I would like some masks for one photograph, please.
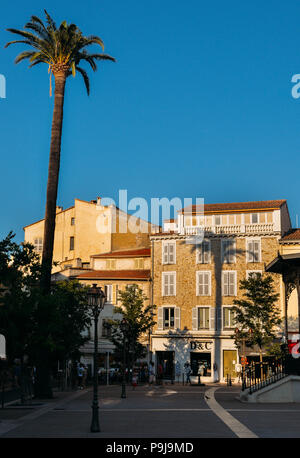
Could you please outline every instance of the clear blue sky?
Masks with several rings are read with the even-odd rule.
[[[18,45],[3,49],[3,45],[14,36],[4,30],[8,27],[22,28],[32,14],[43,17],[45,7],[58,23],[64,20],[76,23],[85,34],[96,34],[103,38],[107,51],[117,59],[117,63],[106,62],[99,66],[99,71],[91,75],[91,96],[87,97],[81,77],[68,79],[65,103],[59,194],[58,202],[65,208],[72,205],[75,197],[88,201],[100,195],[117,199],[119,189],[128,189],[128,197],[204,197],[206,203],[287,198],[293,226],[300,212],[299,191],[300,159],[300,100],[291,97],[291,75],[300,72],[299,26],[300,20],[300,1],[251,1],[155,0],[106,0],[64,1],[16,0],[2,5],[0,19],[1,48],[0,73],[5,75],[7,82],[7,99],[0,99],[1,134],[0,239],[12,229],[17,235],[17,241],[23,241],[23,226],[43,217],[44,211],[53,98],[49,98],[49,79],[46,66],[42,65],[29,70],[25,62],[15,65],[13,61],[17,53],[25,49],[26,45]]]

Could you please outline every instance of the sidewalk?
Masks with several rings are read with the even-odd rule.
[[[121,399],[121,387],[117,385],[109,386],[99,386],[99,414],[101,433],[90,433],[90,427],[92,416],[92,388],[70,392],[55,392],[55,399],[49,400],[33,401],[32,406],[16,407],[12,405],[0,411],[0,437],[22,437],[39,438],[44,437],[55,438],[64,437],[93,438],[100,437],[104,438],[133,437],[199,437],[199,424],[196,417],[205,415],[201,433],[206,437],[216,437],[216,422],[218,433],[223,437],[231,437],[235,436],[214,415],[208,407],[204,399],[204,392],[214,385],[198,386],[184,386],[175,384],[162,386],[138,386],[134,391],[130,385],[126,387],[127,398]],[[232,397],[237,394],[234,390]]]

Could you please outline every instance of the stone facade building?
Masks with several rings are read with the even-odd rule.
[[[107,325],[111,319],[121,319],[122,317],[114,312],[114,307],[121,304],[118,292],[126,290],[126,286],[134,284],[141,288],[146,298],[145,305],[148,305],[151,292],[151,258],[150,247],[137,249],[114,251],[106,253],[96,254],[91,256],[91,264],[92,270],[84,272],[78,273],[73,277],[80,281],[83,285],[90,286],[94,284],[101,286],[106,296],[106,302],[99,318],[99,327],[98,331],[99,339],[99,362],[100,368],[107,369],[114,365],[114,358],[113,353],[114,347],[110,339],[110,329]],[[92,367],[93,361],[94,343],[93,339],[94,333],[93,325],[88,331],[89,341],[81,348],[82,360],[86,365]],[[146,335],[143,342],[145,346],[149,345],[148,335]]]
[[[238,352],[232,337],[234,330],[232,307],[234,299],[242,298],[243,294],[239,287],[239,282],[251,273],[264,272],[264,266],[275,257],[280,247],[279,241],[291,229],[291,224],[287,204],[285,200],[219,204],[204,204],[204,213],[198,206],[191,206],[179,211],[176,223],[169,221],[163,232],[150,236],[152,243],[152,254],[153,302],[157,307],[157,322],[151,337],[151,348],[157,364],[162,363],[166,378],[182,377],[185,362],[189,362],[195,376],[201,363],[206,367],[203,382],[224,381],[228,373],[235,377],[235,366],[238,362]],[[276,289],[280,296],[278,307],[283,311],[283,294],[281,280],[278,275],[273,274]],[[204,228],[204,239],[199,244],[201,228]]]
[[[119,250],[125,250],[131,248],[136,248],[149,247],[149,235],[154,229],[151,224],[133,216],[125,213],[113,205],[106,206],[101,204],[101,197],[96,198],[98,199],[88,202],[76,198],[73,206],[64,210],[62,207],[57,207],[55,232],[53,256],[53,260],[57,265],[53,267],[53,273],[74,268],[79,269],[90,269],[90,256],[96,253],[104,253]],[[36,222],[24,227],[24,240],[33,244],[37,252],[41,254],[43,247],[44,225],[44,219]],[[128,230],[128,224],[129,218],[136,221],[137,226],[143,229],[139,232],[135,233]]]

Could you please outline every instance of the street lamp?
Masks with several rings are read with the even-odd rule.
[[[94,283],[88,292],[88,304],[92,312],[93,317],[94,321],[94,363],[93,386],[93,393],[92,416],[92,421],[90,431],[93,432],[100,432],[99,420],[99,416],[98,395],[98,320],[100,313],[103,309],[106,298],[105,294],[100,287],[95,284]]]
[[[123,335],[123,370],[122,383],[122,387],[121,398],[126,398],[126,382],[125,377],[126,359],[126,353],[125,349],[126,337],[126,332],[128,328],[128,324],[126,319],[124,318],[123,318],[120,324],[120,328]]]

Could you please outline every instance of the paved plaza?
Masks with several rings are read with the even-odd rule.
[[[293,403],[285,404],[249,404],[238,401],[239,386],[230,387],[218,385],[194,386],[169,385],[161,387],[138,386],[135,390],[127,386],[127,399],[121,399],[121,386],[99,386],[99,412],[101,433],[90,433],[92,394],[91,388],[82,391],[56,392],[53,400],[32,401],[32,405],[22,407],[13,403],[6,404],[4,409],[0,409],[0,438],[7,438],[165,438],[300,438],[300,404]]]

